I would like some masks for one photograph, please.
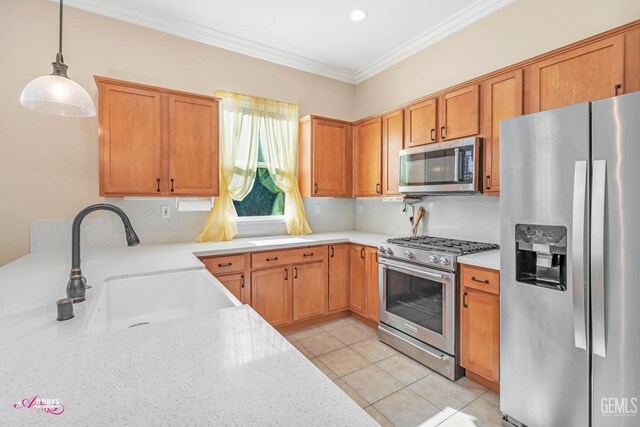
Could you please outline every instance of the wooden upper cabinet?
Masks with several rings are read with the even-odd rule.
[[[290,313],[290,269],[287,267],[278,267],[269,269],[251,272],[251,302],[252,308],[273,326],[281,326],[290,323],[291,314]]]
[[[352,136],[353,128],[351,124],[347,122],[314,116],[307,116],[299,121],[299,151],[298,176],[300,191],[303,197],[351,197],[352,167]]]
[[[404,146],[407,148],[437,142],[437,98],[432,98],[427,100],[416,103],[404,109],[404,124],[405,128],[404,141]]]
[[[292,291],[292,321],[297,321],[320,315],[325,314],[327,310],[327,277],[324,261],[312,263],[295,265],[292,268],[293,272]]]
[[[191,97],[169,95],[168,99],[169,161],[169,178],[170,192],[178,196],[189,195],[214,195],[218,193],[219,168],[218,133],[219,105],[218,101]]]
[[[451,140],[479,134],[480,130],[480,88],[479,84],[473,84],[468,86],[444,93],[440,98],[440,129],[439,134],[440,140]]]
[[[383,181],[382,190],[384,195],[399,195],[399,182],[400,160],[399,152],[404,148],[404,117],[403,110],[399,110],[382,117],[383,143],[383,154],[382,163],[383,167],[382,180]]]
[[[219,176],[218,145],[218,102],[217,98],[132,83],[95,76],[99,91],[100,196],[218,196]]]
[[[122,194],[135,195],[157,194],[158,184],[162,177],[162,96],[158,92],[108,83],[99,83],[100,171],[100,195]]]
[[[349,250],[350,246],[347,244],[342,244],[338,245],[333,245],[329,246],[329,274],[328,311],[334,311],[343,310],[349,307],[349,287],[350,277],[349,258],[350,254]]]
[[[522,115],[523,111],[523,73],[522,68],[490,79],[482,83],[483,103],[484,164],[485,180],[485,193],[498,195],[500,190],[500,121]]]
[[[371,247],[366,247],[366,295],[367,295],[366,302],[366,317],[377,322],[379,321],[379,273],[378,252],[377,248]]]
[[[529,113],[551,109],[572,104],[604,98],[624,93],[625,43],[625,37],[623,33],[594,43],[559,54],[532,64],[530,70]]]
[[[364,196],[373,196],[382,195],[382,118],[379,117],[356,124],[354,129],[355,135],[353,152],[354,162],[353,192],[355,197]]]
[[[349,296],[349,308],[354,312],[363,316],[366,316],[366,268],[366,247],[358,245],[350,245],[349,249],[350,267]]]

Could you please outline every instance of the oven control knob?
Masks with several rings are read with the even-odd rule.
[[[413,253],[409,251],[405,251],[404,253],[405,257],[409,258],[410,259],[414,258],[414,257]]]
[[[385,247],[381,246],[379,248],[379,252],[380,254],[384,254],[386,251]]]
[[[393,255],[393,250],[391,248],[387,248],[386,251],[387,254],[389,255]]]
[[[432,255],[430,257],[429,255],[428,261],[431,263],[437,263],[438,260],[437,260],[436,256]]]
[[[445,266],[449,264],[449,262],[446,258],[442,257],[439,261],[441,265]]]

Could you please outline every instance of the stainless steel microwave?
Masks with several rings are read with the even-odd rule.
[[[405,149],[400,151],[400,166],[399,191],[405,194],[414,194],[418,195],[433,194],[472,193],[481,192],[480,155],[481,139],[472,137],[467,138]]]

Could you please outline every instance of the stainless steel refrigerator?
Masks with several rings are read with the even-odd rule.
[[[501,358],[500,362],[501,410],[506,417],[503,423],[536,427],[592,427],[640,426],[640,249],[640,91],[630,94],[528,115],[504,121],[501,126]]]

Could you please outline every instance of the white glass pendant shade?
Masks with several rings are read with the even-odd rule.
[[[96,115],[96,109],[93,101],[87,92],[77,83],[70,79],[59,75],[46,75],[35,79],[26,85],[21,94],[20,101],[23,106],[38,111],[62,116],[77,117],[90,117]]]

